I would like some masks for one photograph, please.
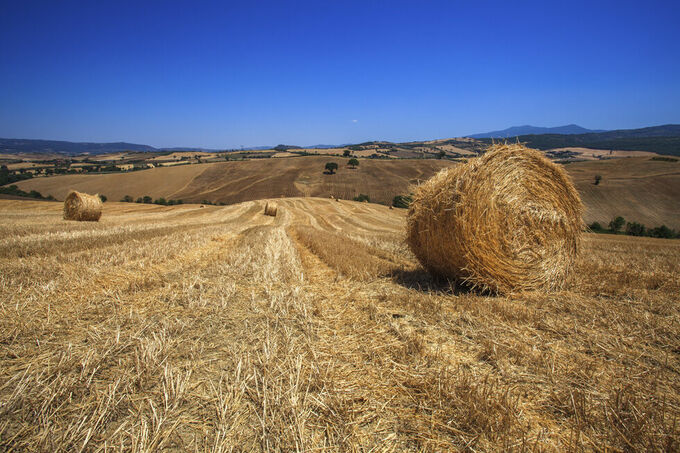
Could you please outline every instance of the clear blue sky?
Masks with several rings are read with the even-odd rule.
[[[195,146],[215,148],[282,144],[333,144],[371,140],[401,141],[458,136],[519,125],[553,126],[574,123],[590,128],[630,128],[680,122],[680,6],[678,1],[499,2],[481,1],[294,1],[286,2],[60,1],[0,0],[0,137],[53,139],[77,141],[126,141],[161,146]]]

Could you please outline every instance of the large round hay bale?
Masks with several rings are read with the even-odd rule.
[[[407,243],[422,264],[433,274],[462,281],[473,287],[500,293],[528,290],[553,290],[561,288],[578,252],[582,228],[582,202],[565,169],[544,157],[541,152],[516,144],[497,144],[491,146],[483,156],[455,167],[443,170],[417,188],[408,212]]]
[[[277,206],[276,204],[271,202],[267,202],[265,206],[264,214],[270,216],[275,217],[277,214]]]
[[[67,196],[64,202],[63,213],[63,217],[65,220],[88,221],[98,221],[101,217],[103,205],[99,195],[92,195],[75,191],[71,191]]]

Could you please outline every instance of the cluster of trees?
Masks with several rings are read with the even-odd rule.
[[[331,175],[335,173],[339,167],[336,162],[329,162],[325,164],[324,173],[331,174]],[[347,164],[350,168],[354,169],[360,165],[359,159],[353,157],[348,160]],[[349,153],[349,151],[345,149],[345,153]]]
[[[223,202],[215,202],[205,199],[201,201],[201,204],[208,205],[216,205],[223,206],[227,204]]]
[[[35,190],[31,190],[30,192],[26,192],[20,189],[15,185],[11,185],[7,187],[0,187],[0,193],[24,197],[53,201],[55,199],[52,195],[44,196],[39,192]]]
[[[139,197],[135,200],[131,195],[125,195],[121,200],[121,202],[132,202],[146,204],[155,204],[168,206],[175,205],[183,204],[184,201],[180,199],[175,200],[175,199],[166,200],[165,198],[161,197],[154,200],[152,197],[148,196]]]
[[[23,180],[32,178],[33,174],[24,170],[16,171],[10,171],[6,165],[2,165],[0,168],[0,186],[4,185],[9,184]]]
[[[590,230],[597,233],[624,234],[634,236],[645,236],[661,238],[680,238],[680,233],[663,225],[653,228],[646,228],[645,225],[635,222],[627,222],[622,216],[618,216],[609,222],[608,228],[604,228],[600,223],[596,222],[589,225]]]

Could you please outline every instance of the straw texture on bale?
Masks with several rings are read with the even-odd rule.
[[[547,159],[540,151],[526,148],[519,144],[496,144],[491,146],[483,156],[455,167],[443,170],[421,185],[417,187],[408,213],[407,230],[407,243],[423,266],[436,275],[461,281],[473,287],[498,293],[505,293],[528,290],[555,290],[561,288],[579,250],[581,233],[583,228],[581,200],[569,177],[563,168]]]
[[[269,202],[267,202],[265,206],[264,214],[270,216],[275,217],[277,214],[277,205],[273,203]]]
[[[102,201],[98,195],[92,195],[75,191],[71,191],[67,196],[64,202],[63,213],[63,217],[65,220],[88,221],[97,221],[100,219],[102,212]]]

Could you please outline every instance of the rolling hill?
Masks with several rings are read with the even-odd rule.
[[[344,199],[350,199],[362,193],[369,195],[371,201],[386,204],[390,203],[395,195],[408,193],[410,186],[428,178],[440,169],[456,164],[452,161],[427,159],[405,160],[361,159],[357,170],[346,167],[346,159],[315,156],[293,158],[224,162],[151,169],[137,172],[96,175],[69,175],[27,180],[16,184],[24,191],[35,190],[62,200],[70,189],[93,193],[105,194],[110,200],[119,200],[127,194],[135,198],[146,195],[156,198],[181,199],[187,202],[200,202],[204,200],[229,204],[256,199],[303,196],[324,197],[334,196]],[[597,221],[606,224],[614,217],[619,216],[653,227],[663,224],[675,229],[680,227],[680,162],[653,160],[648,157],[633,157],[628,158],[571,163],[565,166],[572,177],[586,206],[585,221],[589,223]],[[329,175],[323,173],[325,162],[336,161],[340,167],[337,174]],[[602,182],[596,187],[593,183],[596,173],[602,176]]]
[[[453,163],[445,160],[384,160],[362,159],[358,168],[352,170],[346,166],[347,159],[324,156],[303,157],[225,162],[151,169],[137,172],[99,175],[70,175],[46,178],[35,178],[27,184],[23,182],[17,184],[21,189],[35,190],[63,199],[70,189],[103,194],[113,200],[119,200],[125,195],[136,197],[148,195],[154,198],[162,197],[197,202],[205,200],[230,204],[263,198],[305,196],[337,197],[348,199],[363,193],[369,195],[374,202],[389,203],[395,195],[406,193],[409,186],[430,177],[438,170]],[[337,174],[329,175],[323,173],[325,162],[337,162],[339,168]]]

